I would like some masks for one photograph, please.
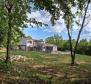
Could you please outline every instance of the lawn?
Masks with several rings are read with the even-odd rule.
[[[48,53],[39,52],[29,51],[31,52],[25,51],[12,51],[11,54],[11,56],[16,56],[14,57],[18,58],[18,56],[22,56],[28,58],[25,60],[20,60],[20,59],[17,61],[15,60],[10,63],[6,64],[5,64],[1,58],[0,63],[0,84],[91,84],[91,56],[82,55],[78,55],[77,53],[76,59],[77,65],[75,66],[70,66],[70,55],[62,55],[60,54],[56,55]],[[5,52],[0,52],[0,58],[5,55]]]

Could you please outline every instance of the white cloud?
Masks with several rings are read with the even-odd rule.
[[[27,13],[28,18],[34,18],[38,21],[42,22],[46,24],[48,24],[47,30],[46,27],[43,26],[44,28],[43,32],[55,32],[58,33],[56,32],[60,33],[65,29],[64,22],[61,16],[59,20],[58,19],[55,25],[53,27],[51,24],[51,20],[50,22],[51,15],[47,12],[43,10],[44,11],[34,11],[30,13],[32,14]],[[28,26],[29,26],[29,25],[28,24]],[[35,25],[34,24],[34,26],[35,26]]]
[[[81,36],[81,38],[87,38],[85,37],[89,38],[87,37],[91,38],[90,35],[91,37],[91,9],[88,9],[85,21],[83,30]],[[82,27],[80,26],[79,26],[76,24],[74,24],[73,30],[76,32],[77,31]],[[76,19],[74,19],[80,23],[78,24],[81,24],[83,19],[82,17],[80,18],[76,16]],[[74,9],[73,11],[75,11]],[[90,6],[91,8],[91,5]]]
[[[31,14],[27,13],[28,18],[34,18],[38,21],[45,23],[48,23],[50,19],[51,16],[50,16],[48,12],[44,11],[33,11],[35,12],[31,12]]]
[[[44,30],[43,28],[43,32],[53,32],[60,33],[64,31],[66,32],[66,29],[64,21],[61,16],[60,19],[56,21],[56,23],[53,27],[51,24],[50,20],[51,16],[48,12],[43,10],[44,11],[32,11],[31,14],[27,13],[28,18],[35,18],[37,20],[46,24],[48,24],[48,27],[47,28],[43,26]],[[82,34],[83,35],[87,35],[85,34],[90,35],[91,35],[91,21],[89,21],[88,25],[85,27],[84,28]],[[74,25],[73,30],[75,31],[79,30],[80,27],[75,24]],[[87,14],[87,17],[90,13],[90,16],[87,18],[90,19],[91,18],[91,7],[90,9],[91,5],[90,6]],[[75,14],[77,10],[77,8],[73,8],[70,10],[74,12],[72,13]],[[77,16],[75,20],[79,20],[79,16],[78,18]],[[86,18],[85,24],[86,24],[88,20]],[[33,24],[34,28],[35,27],[37,26]],[[80,20],[79,23],[81,23]],[[29,24],[28,25],[29,27]],[[89,33],[88,34],[88,32],[89,32]]]
[[[82,38],[87,38],[91,39],[91,10],[88,10],[87,16],[86,19],[85,24],[87,24],[84,28],[82,32]]]
[[[54,32],[61,33],[63,30],[64,32],[66,28],[64,22],[64,21],[60,16],[60,19],[55,23],[57,24],[53,26],[52,29]]]
[[[53,32],[48,29],[44,29],[43,32]]]

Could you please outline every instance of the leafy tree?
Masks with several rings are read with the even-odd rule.
[[[91,43],[89,43],[89,45],[85,54],[90,55],[91,55]]]
[[[79,45],[77,49],[77,53],[82,54],[86,54],[86,52],[88,48],[88,44],[89,44],[86,39],[82,39],[81,41],[80,39]]]
[[[62,36],[57,35],[59,34],[53,34],[55,35],[47,38],[46,37],[46,42],[57,45],[58,47],[62,47],[62,43],[63,39]]]
[[[26,15],[27,10],[28,6],[28,0],[0,0],[0,21],[2,30],[4,28],[5,28],[4,31],[6,28],[7,32],[5,33],[7,33],[6,37],[7,35],[7,44],[6,42],[7,46],[7,50],[6,48],[7,51],[6,58],[5,62],[7,63],[9,61],[10,55],[9,57],[11,46],[11,41],[13,33],[16,32],[16,29],[23,26],[24,22],[24,20],[25,22],[27,18]]]
[[[23,30],[21,30],[18,28],[13,28],[12,31],[11,37],[12,35],[11,42],[11,49],[15,49],[19,42],[22,36],[23,38],[25,36],[22,31]]]
[[[81,6],[84,4],[85,5],[87,6],[85,8],[83,7],[85,10],[84,9],[85,12],[83,18],[82,24],[78,34],[75,47],[73,52],[74,52],[73,56],[75,57],[73,57],[74,59],[72,64],[74,64],[75,58],[76,53],[79,41],[82,30],[83,30],[85,21],[88,8],[89,4],[90,4],[90,0],[87,1],[87,5],[86,5],[85,0],[83,2],[83,3],[80,1]],[[80,7],[81,8],[82,10],[82,7]]]
[[[75,57],[78,45],[81,33],[84,27],[84,23],[86,18],[86,14],[88,9],[89,3],[90,5],[90,0],[76,0],[78,1],[72,0],[64,0],[66,1],[62,0],[54,0],[54,4],[56,4],[56,7],[60,9],[59,10],[63,12],[63,17],[64,20],[66,25],[69,38],[70,49],[71,53],[71,65],[74,65],[75,63]],[[81,16],[84,15],[83,18],[83,20],[81,26],[81,27],[77,36],[76,44],[75,45],[73,49],[72,43],[71,30],[73,26],[74,20],[74,18],[77,18],[75,16],[79,15],[80,13]],[[77,13],[78,14],[74,15],[71,10],[72,7],[77,7]],[[57,20],[59,16],[60,17],[62,14],[61,15],[60,13],[58,17],[57,15],[58,12],[54,11],[55,12],[57,13],[53,13],[52,15],[56,14],[55,16],[57,16],[56,20]],[[54,19],[52,22],[55,23],[53,21],[55,21]],[[51,7],[50,9],[52,9]],[[84,10],[84,14],[83,13]]]
[[[85,40],[87,39],[84,39],[80,40],[77,50],[77,53],[80,54],[91,55],[91,45],[90,41]]]

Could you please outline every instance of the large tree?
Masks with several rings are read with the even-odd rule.
[[[9,60],[10,56],[9,56],[11,48],[11,44],[12,34],[14,32],[16,32],[17,27],[19,30],[19,27],[22,27],[24,23],[24,20],[25,22],[27,18],[26,15],[27,10],[28,6],[28,0],[0,0],[0,22],[2,30],[3,29],[8,31],[5,33],[7,33],[6,38],[7,36],[6,40],[7,38],[7,44],[6,42],[7,48],[6,46],[7,53],[6,54],[6,58],[5,62],[7,63]]]
[[[80,35],[81,35],[82,30],[83,30],[84,26],[86,26],[89,23],[85,24],[86,14],[87,14],[88,7],[90,3],[90,0],[87,1],[84,0],[83,1],[80,1],[79,0],[76,2],[76,7],[75,8],[77,8],[76,14],[73,14],[71,13],[70,15],[70,12],[64,16],[65,17],[64,19],[65,19],[65,22],[66,22],[67,32],[68,32],[69,42],[70,43],[70,51],[71,51],[71,65],[74,65],[75,64],[75,56],[77,51],[77,47],[78,47],[79,39],[80,39]],[[72,34],[72,28],[73,28],[73,25],[75,25],[73,23],[76,22],[77,24],[80,24],[80,22],[74,21],[74,17],[77,18],[77,15],[82,21],[79,31],[78,31],[77,39],[76,42],[73,48],[73,44],[72,44],[72,36],[71,35]],[[80,16],[84,18],[80,18]],[[71,14],[72,14],[72,15]]]
[[[54,34],[54,35],[47,38],[46,37],[46,42],[49,43],[54,44],[58,46],[58,48],[62,48],[63,44],[64,44],[64,40],[63,40],[62,36],[58,35],[59,34]]]
[[[83,30],[86,17],[88,8],[90,3],[90,0],[85,0],[87,1],[83,0],[83,4],[81,4],[81,6],[84,5],[86,7],[82,7],[84,11],[83,19],[82,22],[80,30],[79,30],[77,38],[75,48],[74,46],[74,50],[73,53],[74,51],[73,56],[73,60],[72,64],[74,64],[76,52],[77,52],[77,49],[80,37],[82,30]],[[81,1],[80,3],[82,3]],[[86,2],[87,2],[87,3],[86,4]],[[81,7],[80,6],[80,8],[81,8]]]
[[[71,55],[71,65],[74,65],[75,63],[75,57],[77,49],[77,48],[79,41],[82,30],[83,30],[86,17],[86,12],[87,14],[88,7],[90,3],[90,0],[64,0],[66,1],[62,0],[54,0],[46,1],[48,0],[43,1],[43,0],[42,1],[38,0],[35,0],[36,2],[35,6],[36,5],[41,7],[41,9],[45,9],[49,11],[52,16],[51,20],[52,24],[55,24],[53,23],[61,17],[59,16],[63,16],[63,20],[64,19],[68,34],[70,47]],[[83,15],[83,18],[81,18],[82,20],[81,27],[79,31],[78,32],[76,43],[74,47],[73,49],[72,42],[72,38],[71,34],[72,32],[71,31],[73,27],[75,20],[73,19],[78,17],[75,17],[80,15],[82,17]],[[77,8],[76,14],[71,13],[73,12],[72,9],[74,6],[76,10]],[[51,4],[51,5],[48,4],[52,3]],[[48,7],[45,7],[46,6]],[[54,8],[56,9],[53,9]]]

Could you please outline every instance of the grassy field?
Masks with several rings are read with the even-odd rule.
[[[12,55],[10,56],[16,56],[18,59],[18,56],[22,56],[28,58],[25,60],[20,60],[20,58],[17,62],[16,60],[11,62],[12,63],[7,64],[6,65],[2,59],[0,61],[0,84],[91,84],[91,56],[79,55],[76,56],[76,59],[77,65],[72,67],[71,65],[70,67],[70,55],[62,55],[60,54],[56,55],[40,52],[36,52],[30,51],[32,52],[22,51],[15,51],[11,52]],[[0,52],[0,58],[5,55],[5,52]]]

